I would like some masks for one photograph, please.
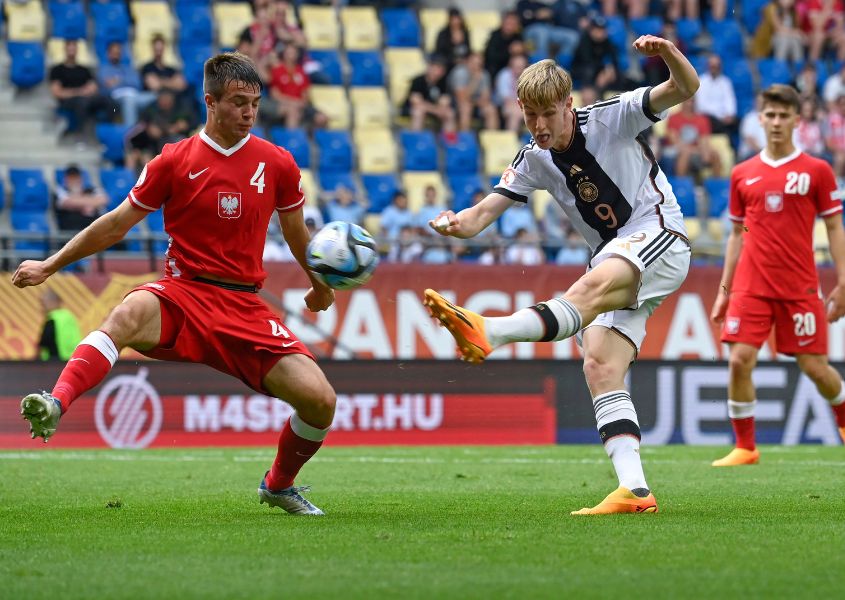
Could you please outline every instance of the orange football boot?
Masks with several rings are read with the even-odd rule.
[[[449,331],[455,339],[462,359],[468,362],[478,364],[484,361],[493,349],[486,338],[483,317],[478,314],[455,305],[451,303],[438,293],[431,289],[426,289],[424,293],[424,303],[431,315],[438,319]]]
[[[654,496],[651,492],[645,497],[637,497],[632,491],[627,488],[621,486],[612,492],[600,503],[594,507],[571,512],[570,515],[596,515],[613,514],[636,513],[658,513],[658,507]]]
[[[735,448],[723,458],[713,461],[712,466],[717,467],[748,465],[758,464],[759,460],[760,454],[758,449],[750,450],[739,448]]]

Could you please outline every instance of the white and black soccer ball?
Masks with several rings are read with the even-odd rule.
[[[355,288],[367,282],[372,276],[379,261],[375,240],[366,230],[356,224],[340,221],[334,221],[325,225],[309,242],[306,256],[308,268],[316,274],[330,287],[341,290]]]

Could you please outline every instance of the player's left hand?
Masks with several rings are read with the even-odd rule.
[[[633,44],[634,49],[646,57],[650,57],[659,55],[664,51],[671,49],[674,45],[672,42],[654,35],[644,35],[637,38]]]
[[[837,284],[826,299],[827,315],[828,322],[833,323],[845,315],[845,287],[838,285]]]
[[[328,309],[334,303],[335,297],[334,290],[328,286],[315,283],[308,291],[305,295],[305,299],[306,307],[312,312],[318,312]]]
[[[19,265],[12,278],[12,282],[16,287],[21,288],[38,285],[45,281],[52,273],[44,267],[44,261],[26,260]]]

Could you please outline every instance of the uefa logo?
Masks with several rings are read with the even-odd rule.
[[[147,380],[148,369],[142,366],[136,375],[123,375],[115,377],[108,381],[99,392],[95,405],[95,421],[97,429],[102,438],[113,448],[125,448],[138,449],[147,447],[155,438],[160,430],[162,422],[162,407],[160,398],[155,389]]]

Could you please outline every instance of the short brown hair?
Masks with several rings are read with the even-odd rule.
[[[263,90],[263,84],[253,61],[247,55],[236,52],[228,52],[219,54],[207,60],[204,66],[204,91],[219,100],[222,96],[229,82],[236,81],[241,82],[247,86],[256,88],[260,91]]]
[[[570,96],[572,88],[572,80],[570,74],[553,60],[545,59],[527,67],[518,78],[517,85],[517,95],[520,101],[543,108],[549,107],[559,101],[564,101]]]
[[[761,93],[762,101],[762,107],[769,103],[790,106],[794,109],[796,113],[800,113],[800,97],[796,89],[789,85],[779,84],[773,84]]]

